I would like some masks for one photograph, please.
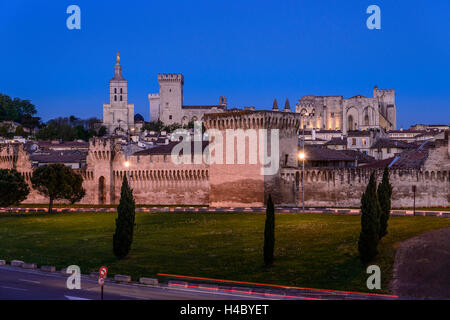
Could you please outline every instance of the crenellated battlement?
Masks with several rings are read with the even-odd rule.
[[[362,195],[365,190],[374,169],[355,168],[339,169],[310,169],[305,170],[305,202],[307,206],[314,206],[359,207]],[[448,204],[450,191],[450,170],[406,169],[390,169],[390,182],[393,188],[392,207],[409,207],[413,204],[414,192],[412,187],[416,186],[416,205],[425,207],[440,206]],[[287,201],[298,205],[301,201],[301,187],[302,171],[299,169],[281,168],[282,188],[285,195],[294,195]],[[382,179],[383,169],[378,169],[374,171],[379,184]]]
[[[290,130],[296,133],[300,125],[301,115],[297,113],[269,111],[240,111],[238,112],[232,112],[212,114],[206,114],[204,117],[204,124],[207,129],[217,129],[221,130],[228,129],[275,129]]]
[[[356,184],[360,184],[367,185],[371,174],[374,170],[378,180],[381,180],[384,169],[351,168],[339,169],[311,169],[305,169],[305,183],[330,183],[344,185],[352,187]],[[390,169],[390,177],[391,183],[395,183],[397,181],[407,181],[413,183],[425,183],[429,182],[438,183],[448,183],[450,180],[450,171],[431,170],[419,169]],[[295,181],[296,177],[301,176],[301,169],[282,169],[281,176],[285,181]]]
[[[149,99],[158,99],[160,98],[160,94],[158,93],[150,93],[148,96]]]
[[[158,82],[181,82],[183,85],[184,83],[184,77],[182,74],[168,73],[169,74],[163,73],[165,74],[158,74]]]
[[[114,154],[114,143],[113,139],[100,137],[95,137],[89,140],[89,157],[93,160],[111,160]]]
[[[376,86],[375,85],[374,92],[374,97],[389,96],[395,96],[395,89],[380,89]]]

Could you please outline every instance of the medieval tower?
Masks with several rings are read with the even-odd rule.
[[[122,67],[120,64],[120,55],[118,51],[116,58],[115,73],[109,84],[109,88],[110,104],[103,104],[103,125],[107,128],[107,132],[111,134],[118,130],[125,132],[134,127],[134,104],[128,104],[127,82],[122,75]]]

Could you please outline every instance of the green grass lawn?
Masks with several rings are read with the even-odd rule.
[[[357,244],[360,228],[360,217],[347,215],[305,214],[276,214],[275,266],[267,270],[263,266],[262,251],[265,215],[252,213],[161,213],[157,214],[137,213],[134,242],[129,258],[118,262],[112,253],[112,236],[114,232],[116,215],[109,213],[86,213],[48,214],[0,215],[0,259],[18,259],[43,265],[55,265],[60,268],[73,264],[80,266],[83,273],[96,272],[101,265],[109,266],[110,274],[131,274],[134,280],[141,276],[155,276],[157,272],[235,280],[343,290],[368,291],[365,285],[367,276],[358,259]],[[388,236],[384,238],[379,247],[380,254],[374,264],[378,264],[382,269],[383,292],[388,292],[395,252],[400,242],[428,230],[450,226],[450,218],[422,217],[391,217]]]

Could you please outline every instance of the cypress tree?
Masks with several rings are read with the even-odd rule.
[[[378,200],[375,176],[373,172],[370,177],[369,183],[361,199],[361,227],[362,227],[358,244],[358,249],[362,263],[366,264],[374,259],[378,252],[377,247],[379,240],[379,230],[380,208]]]
[[[274,205],[270,194],[267,202],[266,217],[265,225],[264,240],[264,249],[263,247],[264,255],[264,263],[267,268],[273,264],[274,256],[275,234],[275,214]]]
[[[390,215],[391,206],[392,188],[389,178],[389,171],[387,166],[384,170],[382,181],[378,188],[377,192],[381,210],[380,219],[379,239],[383,238],[387,234],[388,222]]]
[[[133,231],[135,223],[135,203],[132,192],[132,189],[130,189],[126,176],[124,176],[122,185],[121,190],[121,196],[120,203],[117,209],[118,213],[118,217],[116,220],[116,229],[115,233],[113,237],[113,250],[115,255],[118,259],[122,259],[126,257],[131,249],[131,245],[133,240]]]

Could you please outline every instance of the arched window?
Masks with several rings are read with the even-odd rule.
[[[122,99],[122,95],[120,95],[120,101],[124,101]]]
[[[354,116],[350,115],[348,117],[348,131],[353,131],[354,129],[353,117]]]
[[[123,92],[121,87],[120,90],[120,94],[124,93]]]
[[[117,96],[115,95],[114,97],[114,101],[117,101]]]
[[[116,95],[117,92],[117,88],[114,88],[114,92]]]

